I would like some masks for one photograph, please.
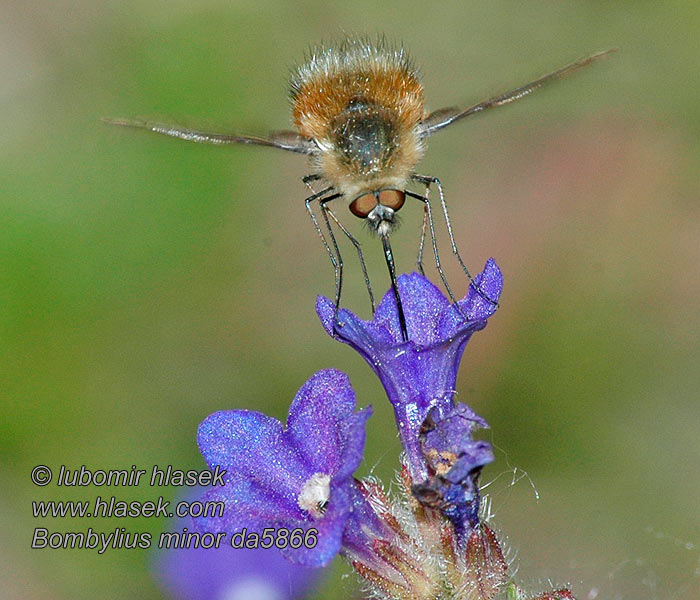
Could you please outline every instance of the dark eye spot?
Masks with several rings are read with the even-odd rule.
[[[405,195],[403,191],[397,190],[384,190],[379,193],[379,200],[382,205],[392,209],[396,212],[402,207],[405,201]]]
[[[367,218],[368,214],[377,206],[377,199],[375,195],[370,193],[371,194],[365,194],[357,198],[351,203],[349,208],[354,215],[360,218]]]

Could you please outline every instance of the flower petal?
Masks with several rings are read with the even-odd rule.
[[[226,532],[228,545],[232,543],[232,537],[237,535],[236,544],[242,539],[250,539],[256,533],[260,542],[267,528],[274,539],[284,539],[282,553],[289,559],[298,564],[316,567],[325,566],[340,550],[343,529],[351,510],[347,492],[340,486],[332,486],[329,506],[323,517],[317,520],[310,520],[298,506],[290,506],[284,498],[276,502],[272,502],[268,490],[261,490],[251,481],[240,481],[230,486],[209,490],[201,501],[224,501],[226,508],[223,517],[200,517],[193,519],[198,530],[211,533]],[[300,548],[294,548],[289,544],[290,536],[294,530],[302,530]],[[306,534],[311,529],[315,529],[317,533]],[[342,486],[350,485],[347,480]]]
[[[490,258],[485,265],[484,270],[477,275],[470,286],[464,299],[460,300],[458,303],[464,313],[470,321],[485,321],[497,311],[497,305],[503,286],[503,276],[501,271],[494,259]],[[440,336],[447,339],[459,332],[464,326],[464,318],[456,307],[450,306],[441,319],[439,326]]]
[[[342,445],[342,454],[339,468],[334,477],[339,480],[351,477],[362,462],[366,435],[365,427],[367,419],[372,415],[372,407],[369,406],[356,413],[354,413],[349,417],[339,424],[344,441]]]
[[[277,496],[268,489],[262,487],[249,478],[229,482],[223,487],[212,488],[205,493],[201,500],[203,502],[224,502],[223,516],[211,509],[215,514],[194,518],[195,525],[200,531],[213,533],[226,532],[230,536],[245,529],[248,531],[259,532],[268,527],[277,527],[303,519],[305,515],[301,509],[293,500],[281,495]]]
[[[252,479],[262,486],[293,499],[304,482],[313,472],[287,440],[281,422],[256,411],[240,410],[217,412],[207,418],[200,426],[198,432],[198,441],[201,452],[210,467],[219,466],[226,470],[226,483],[239,479]]]
[[[300,389],[291,405],[287,422],[287,432],[291,442],[298,450],[308,464],[312,464],[317,471],[329,474],[335,474],[341,466],[343,448],[348,443],[344,438],[344,428],[340,425],[343,420],[350,418],[355,407],[355,396],[347,375],[338,370],[328,369],[316,373]],[[358,448],[361,457],[364,442],[364,435]]]
[[[398,279],[399,294],[403,305],[409,340],[421,346],[427,346],[438,342],[438,331],[436,325],[444,311],[450,306],[449,302],[436,286],[424,277],[415,272],[410,274],[401,274]],[[376,325],[382,325],[389,330],[395,343],[401,343],[403,339],[398,317],[395,294],[389,289],[378,306],[372,322]]]
[[[319,567],[327,565],[341,549],[343,531],[350,515],[351,506],[348,491],[351,480],[346,480],[340,483],[331,484],[331,500],[323,517],[317,520],[303,522],[297,525],[308,533],[310,529],[317,529],[314,541],[310,536],[299,548],[293,548],[289,545],[282,550],[283,555],[296,563],[312,567]]]
[[[487,441],[473,439],[473,431],[489,425],[470,408],[461,402],[450,406],[440,405],[432,408],[421,429],[420,440],[421,449],[426,463],[429,467],[429,477],[415,485],[412,492],[421,503],[441,510],[445,516],[453,522],[459,538],[463,541],[478,519],[479,501],[479,492],[476,482],[482,467],[494,460],[491,446]]]

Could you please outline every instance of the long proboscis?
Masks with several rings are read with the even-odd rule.
[[[400,296],[392,250],[390,244],[388,234],[381,234],[381,238],[386,262],[389,272],[393,291],[395,296],[399,322],[402,334],[403,340],[408,342],[408,335],[405,315]]]

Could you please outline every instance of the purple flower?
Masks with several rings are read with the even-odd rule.
[[[295,562],[311,566],[325,566],[341,549],[343,531],[353,509],[353,473],[361,462],[365,438],[365,422],[372,412],[370,407],[354,413],[355,397],[346,374],[331,369],[317,372],[302,386],[291,405],[286,427],[275,419],[254,411],[244,410],[224,411],[213,414],[200,425],[198,439],[201,452],[211,468],[218,466],[226,470],[225,486],[208,491],[204,500],[225,502],[224,516],[197,519],[197,525],[202,531],[235,533],[241,531],[262,533],[266,529],[302,530],[311,534],[297,550],[288,545],[281,552]]]
[[[466,343],[474,332],[484,328],[487,320],[496,310],[496,305],[483,297],[497,301],[500,296],[503,282],[501,272],[494,260],[490,259],[486,264],[483,272],[476,276],[465,297],[458,302],[461,312],[426,278],[416,273],[400,275],[398,285],[407,325],[408,341],[403,341],[394,294],[390,291],[384,296],[371,321],[365,321],[343,308],[335,315],[334,303],[322,296],[317,299],[317,312],[325,329],[330,335],[351,346],[362,355],[379,377],[394,408],[399,433],[405,452],[410,475],[415,482],[424,482],[428,476],[428,467],[424,459],[419,442],[420,429],[431,407],[452,407],[458,368]],[[483,295],[476,291],[475,286],[479,287]]]
[[[487,442],[473,439],[472,435],[476,429],[488,427],[487,423],[465,404],[458,403],[452,406],[436,406],[431,409],[423,425],[420,437],[422,451],[429,469],[429,476],[426,481],[416,484],[412,488],[413,494],[424,504],[437,508],[454,523],[458,537],[465,541],[465,535],[478,523],[479,497],[477,479],[482,467],[494,460],[491,445]]]
[[[306,596],[316,583],[323,570],[295,564],[283,557],[277,548],[261,549],[233,549],[226,539],[219,548],[174,548],[160,551],[155,566],[156,579],[169,597],[179,600],[298,600]],[[173,531],[191,527],[190,518],[182,518],[173,526]]]

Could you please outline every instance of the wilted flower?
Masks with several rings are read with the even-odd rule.
[[[438,509],[454,524],[458,538],[462,539],[478,523],[479,501],[479,493],[477,481],[481,468],[494,460],[490,444],[484,441],[473,439],[472,434],[475,429],[488,427],[485,421],[464,403],[458,403],[451,406],[439,405],[432,408],[424,422],[420,437],[423,454],[429,469],[429,477],[423,482],[414,484],[412,488],[413,493],[421,503]]]

